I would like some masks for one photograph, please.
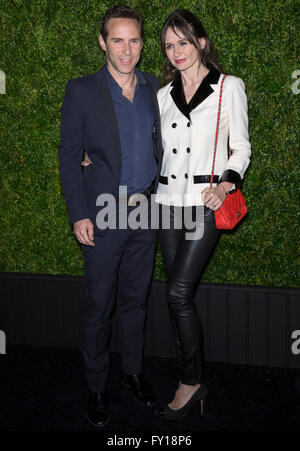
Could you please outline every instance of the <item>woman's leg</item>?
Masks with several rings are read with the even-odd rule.
[[[182,385],[177,392],[173,403],[169,407],[179,408],[189,399],[202,382],[203,374],[203,348],[201,324],[197,314],[193,300],[194,292],[201,273],[214,249],[220,233],[215,227],[214,212],[204,207],[204,231],[202,239],[192,240],[187,240],[184,232],[180,237],[180,241],[176,243],[176,252],[168,272],[167,293],[168,304],[174,318],[181,346],[181,379]],[[168,257],[173,251],[169,249],[172,243],[171,238],[174,231],[166,231],[161,236],[161,243],[162,251]],[[202,223],[198,223],[198,227],[203,227],[203,221]],[[190,389],[185,386],[192,386]]]
[[[182,207],[166,207],[160,206],[160,220],[162,217],[163,211],[167,218],[169,214],[170,228],[163,228],[162,223],[160,224],[159,235],[160,245],[165,269],[168,280],[171,275],[172,268],[175,258],[177,251],[184,236],[185,231],[181,228],[177,229],[174,228],[175,216],[178,218],[183,216]],[[178,360],[179,365],[181,365],[182,355],[182,349],[180,341],[180,337],[178,332],[174,315],[171,309],[169,307],[170,320],[175,344],[175,348]]]

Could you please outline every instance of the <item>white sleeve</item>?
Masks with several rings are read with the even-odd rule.
[[[224,103],[225,101],[229,119],[229,144],[231,151],[231,156],[226,165],[225,170],[232,170],[238,172],[243,179],[246,170],[250,162],[251,150],[251,146],[249,141],[248,124],[248,106],[247,97],[245,91],[245,86],[243,80],[236,77],[230,76],[224,80]],[[225,89],[226,81],[228,84],[225,96]]]

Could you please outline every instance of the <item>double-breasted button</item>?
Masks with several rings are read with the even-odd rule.
[[[172,174],[171,177],[171,178],[176,179],[176,176]]]
[[[176,128],[177,127],[177,123],[172,123],[172,128]]]
[[[187,147],[186,151],[188,152],[186,153],[190,153],[190,147]]]
[[[185,178],[187,179],[188,178],[188,174],[186,172],[185,174]]]
[[[189,126],[191,125],[189,121],[187,124],[187,127],[191,127]]]
[[[177,153],[177,149],[175,148],[173,148],[173,153],[176,154]]]

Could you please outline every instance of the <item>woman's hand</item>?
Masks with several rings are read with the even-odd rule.
[[[202,194],[202,199],[206,207],[207,207],[214,211],[218,210],[222,205],[226,197],[227,193],[224,187],[220,184],[215,187],[208,187],[203,190],[201,194]]]
[[[85,167],[91,164],[92,162],[88,156],[87,152],[86,154],[85,152],[85,158],[82,162],[81,165]]]

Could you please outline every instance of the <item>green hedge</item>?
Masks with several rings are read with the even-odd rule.
[[[66,80],[97,71],[105,61],[98,44],[99,20],[104,11],[116,3],[111,1],[81,0],[13,0],[1,1],[0,11],[1,42],[0,68],[6,73],[6,95],[0,95],[1,211],[0,271],[82,275],[83,271],[81,253],[69,225],[59,177],[58,156],[60,111]],[[250,210],[248,218],[234,234],[224,233],[202,279],[206,282],[278,286],[298,286],[297,262],[298,209],[296,200],[298,172],[297,171],[296,111],[300,96],[294,95],[291,89],[293,71],[300,69],[296,56],[296,2],[292,0],[258,0],[148,1],[129,0],[124,2],[139,9],[145,19],[146,41],[140,68],[161,77],[162,61],[160,53],[159,37],[162,24],[167,15],[176,8],[189,8],[201,18],[216,46],[224,71],[242,78],[246,84],[249,101],[250,131],[253,157],[242,188]],[[163,264],[158,250],[155,274],[156,278],[164,279]]]

